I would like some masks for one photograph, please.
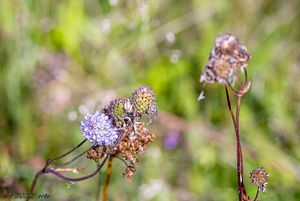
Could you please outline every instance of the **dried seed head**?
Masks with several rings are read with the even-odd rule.
[[[266,192],[266,185],[268,184],[267,180],[268,182],[269,175],[267,171],[262,167],[261,167],[259,168],[258,168],[254,170],[250,173],[250,180],[251,184],[257,185],[260,191],[261,189],[264,192]]]
[[[119,127],[123,127],[124,123],[124,120],[127,116],[127,110],[129,99],[127,98],[118,98],[110,102],[109,107],[108,105],[108,110],[109,112],[113,117],[117,126]]]
[[[134,176],[134,175],[136,171],[135,167],[133,166],[135,165],[129,165],[131,166],[127,166],[124,173],[123,174],[124,177],[129,181],[131,181],[133,176]]]
[[[125,104],[125,100],[127,99],[123,98],[119,98],[115,99],[115,100],[111,102],[109,107],[111,111],[115,117],[124,117],[126,115],[126,111],[124,106]]]
[[[230,33],[226,33],[217,37],[215,41],[215,49],[217,53],[222,54],[232,54],[232,53],[236,48],[239,44],[239,42],[237,38],[231,34]]]
[[[236,37],[229,33],[225,33],[217,37],[215,41],[215,46],[212,51],[212,54],[219,55],[229,55],[236,59],[237,61],[242,62],[247,62],[250,60],[250,56],[247,50],[247,49],[243,43],[239,41]]]
[[[226,84],[230,83],[233,79],[234,73],[235,75],[235,70],[234,65],[231,64],[229,59],[227,58],[229,57],[221,56],[220,58],[214,57],[210,58],[206,66],[205,70],[201,76],[200,81],[201,82],[206,81],[204,82],[211,83],[215,83]]]
[[[87,154],[87,158],[93,160],[95,160],[97,162],[102,158],[106,156],[106,148],[105,148],[101,146],[95,146],[97,147],[92,147],[92,148],[88,150]]]
[[[229,84],[233,82],[236,74],[238,70],[244,71],[248,63],[250,56],[248,52],[246,47],[234,36],[228,33],[221,35],[216,38],[214,46],[212,50],[207,64],[200,78],[200,82],[212,83]]]
[[[155,117],[157,112],[156,101],[155,95],[152,89],[148,87],[138,87],[132,95],[132,101],[134,108],[135,112],[136,110],[137,115],[141,116],[143,113],[147,113],[154,118]]]

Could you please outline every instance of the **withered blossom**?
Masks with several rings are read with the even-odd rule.
[[[215,41],[214,46],[211,52],[207,63],[199,80],[200,82],[211,83],[217,83],[222,84],[229,85],[235,81],[238,71],[244,72],[251,57],[243,43],[239,41],[236,37],[229,33],[225,33],[217,37]]]
[[[266,192],[266,187],[268,183],[267,180],[268,182],[269,175],[267,171],[262,167],[261,167],[254,170],[250,173],[250,180],[251,184],[257,185],[258,189],[262,191],[262,192]]]

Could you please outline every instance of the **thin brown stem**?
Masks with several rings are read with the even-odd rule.
[[[244,188],[243,181],[243,175],[242,177],[243,172],[242,167],[243,167],[242,163],[243,163],[242,157],[242,153],[240,141],[239,124],[239,117],[240,103],[240,99],[238,96],[238,102],[236,110],[236,116],[234,116],[234,113],[232,109],[228,90],[226,85],[225,87],[226,97],[229,111],[231,116],[234,127],[235,132],[236,136],[236,144],[237,162],[237,169],[238,187],[239,201],[242,201],[243,199]]]
[[[41,171],[37,172],[31,186],[30,192],[29,195],[31,195],[27,197],[26,200],[27,201],[28,201],[33,197],[33,193],[36,185],[40,176],[43,174],[43,170],[39,170]]]
[[[237,96],[236,116],[236,125],[237,127],[236,132],[237,144],[239,151],[239,157],[238,170],[241,172],[238,175],[238,177],[240,181],[240,185],[239,190],[242,196],[243,196],[243,194],[247,195],[246,192],[246,190],[244,186],[243,179],[243,154],[241,144],[240,134],[239,119],[240,115],[240,111],[241,97],[243,96]]]
[[[241,100],[241,96],[238,96],[237,99],[236,117],[237,132],[238,130],[237,137],[239,138],[238,143],[239,141],[240,154],[241,170],[241,174],[242,178],[241,179],[241,183],[243,183],[243,157],[241,145],[240,134],[239,120],[240,114],[240,108]]]
[[[62,158],[68,155],[77,149],[84,144],[87,140],[88,139],[85,139],[75,147],[70,150],[67,152],[63,154],[53,158],[48,159],[47,164],[48,166],[53,162]]]
[[[60,167],[68,165],[72,163],[76,160],[82,156],[89,150],[96,145],[93,145],[91,146],[87,149],[81,153],[70,160],[64,163],[58,165],[58,167]]]
[[[46,173],[46,171],[48,167],[51,163],[64,157],[71,153],[77,149],[84,144],[87,140],[88,139],[85,139],[81,142],[75,147],[71,149],[65,153],[63,154],[47,160],[45,165],[44,165],[43,169],[42,169],[36,173],[36,174],[31,186],[30,193],[28,194],[33,195],[35,188],[40,176]],[[28,196],[26,199],[26,201],[28,201],[33,197]]]
[[[124,133],[122,133],[117,140],[113,147],[111,147],[109,152],[106,155],[97,169],[92,173],[88,175],[81,177],[75,178],[67,177],[60,173],[55,171],[53,168],[47,168],[45,171],[45,173],[50,173],[64,180],[70,181],[72,182],[76,182],[85,180],[90,178],[94,176],[99,172],[100,172],[102,168],[106,162],[112,154],[114,152],[114,148],[118,145],[124,135]]]
[[[119,159],[124,163],[126,167],[128,166],[127,162],[122,158],[119,156],[114,156]]]
[[[107,201],[108,199],[109,186],[110,178],[112,170],[112,165],[113,157],[109,157],[107,169],[106,174],[105,182],[103,192],[103,197],[102,201]]]
[[[64,157],[74,151],[87,141],[86,139],[84,140],[74,148],[64,154],[48,160],[42,170],[41,170],[36,174],[31,186],[30,195],[32,195],[35,189],[36,184],[38,180],[41,175],[50,173],[64,180],[72,182],[76,182],[88,179],[94,176],[101,171],[101,170],[103,166],[106,162],[110,156],[114,152],[114,148],[117,146],[123,137],[124,135],[124,133],[122,133],[117,140],[110,150],[104,158],[99,166],[95,171],[88,175],[82,177],[74,178],[68,177],[56,171],[54,168],[48,166],[54,161],[60,159],[63,157]],[[33,197],[27,196],[29,197],[25,200],[28,201]]]

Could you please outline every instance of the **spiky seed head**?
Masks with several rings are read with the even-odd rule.
[[[131,109],[130,110],[130,105],[132,105],[129,98],[118,98],[112,101],[111,101],[108,107],[109,112],[113,117],[117,126],[122,128],[125,122],[124,120],[127,116]]]
[[[126,102],[125,98],[118,98],[112,101],[111,102],[109,106],[109,108],[113,115],[118,118],[126,116],[125,103]]]
[[[140,115],[146,112],[153,103],[155,103],[156,100],[155,95],[152,89],[148,87],[138,87],[132,95],[132,101],[134,108],[135,111]]]

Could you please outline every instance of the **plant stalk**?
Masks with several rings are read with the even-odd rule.
[[[232,109],[228,91],[227,86],[225,86],[226,97],[227,101],[228,107],[231,117],[234,127],[236,138],[236,143],[237,163],[237,171],[238,187],[239,201],[243,201],[244,193],[246,196],[246,191],[244,187],[243,180],[243,158],[241,144],[239,126],[239,119],[240,107],[241,99],[242,95],[238,96],[237,97],[236,115],[234,117],[234,113]]]
[[[103,197],[102,201],[107,201],[108,199],[109,186],[110,178],[112,170],[112,164],[113,158],[111,157],[109,157],[107,169],[106,174],[105,182],[103,192]]]

